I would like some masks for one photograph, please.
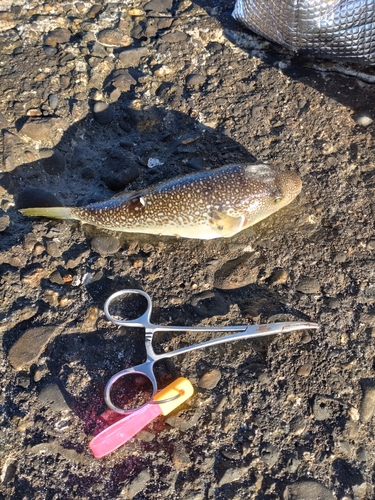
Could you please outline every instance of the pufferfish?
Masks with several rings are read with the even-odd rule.
[[[95,203],[80,208],[62,207],[28,208],[20,210],[26,216],[41,216],[60,219],[74,219],[96,226],[116,231],[175,236],[206,240],[223,237],[230,237],[264,219],[290,203],[301,191],[302,183],[297,174],[289,171],[281,171],[269,165],[256,163],[257,164],[236,164],[209,171],[205,171],[174,179],[138,192],[128,192],[118,195],[107,201]]]

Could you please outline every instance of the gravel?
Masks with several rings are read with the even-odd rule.
[[[371,500],[374,496],[375,279],[374,264],[374,96],[372,68],[341,67],[328,61],[301,59],[245,31],[230,17],[234,2],[153,0],[149,2],[47,2],[8,0],[0,13],[0,124],[2,129],[0,187],[0,314],[1,356],[0,499],[34,498],[138,499],[310,499]],[[134,192],[183,174],[254,160],[273,163],[300,173],[304,188],[296,201],[270,218],[228,240],[201,241],[115,233],[70,221],[25,218],[17,211],[20,207],[43,205],[81,206],[110,198],[123,189]],[[107,322],[102,309],[109,294],[124,288],[141,288],[153,296],[153,321],[161,324],[221,326],[280,321],[318,321],[319,331],[291,333],[252,341],[241,341],[191,353],[156,365],[160,389],[179,376],[188,376],[196,390],[193,397],[167,417],[159,417],[130,442],[102,460],[94,459],[88,447],[89,440],[106,426],[103,387],[114,373],[142,361],[144,333],[139,329],[120,328]],[[159,353],[208,339],[207,332],[159,333],[154,342]]]

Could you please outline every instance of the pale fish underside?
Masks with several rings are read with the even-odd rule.
[[[178,236],[187,238],[206,239],[229,237],[269,216],[291,202],[301,191],[301,181],[296,173],[281,170],[265,164],[239,164],[226,166],[219,169],[201,172],[175,179],[140,192],[128,192],[104,202],[95,203],[81,208],[55,207],[28,208],[20,210],[24,215],[66,219],[76,219],[96,226],[118,231]]]

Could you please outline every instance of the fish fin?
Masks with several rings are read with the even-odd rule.
[[[50,207],[30,208],[26,208],[18,210],[24,215],[27,216],[45,217],[49,218],[64,219],[73,219],[77,218],[72,214],[72,209],[68,207],[64,207],[60,206],[61,207]]]
[[[142,191],[128,191],[126,192],[122,192],[115,194],[112,198],[111,196],[110,200],[114,200],[118,201],[119,198],[120,200],[124,202],[137,196]]]
[[[236,234],[246,227],[247,221],[244,216],[234,217],[219,211],[213,211],[212,216],[213,216],[212,221],[212,230],[217,233],[219,237],[230,237]]]
[[[122,193],[116,195],[110,199],[108,203],[114,201],[117,206],[124,204],[130,205],[133,209],[137,207],[141,209],[144,207],[145,203],[144,199],[148,192],[144,190],[142,191],[134,191]]]

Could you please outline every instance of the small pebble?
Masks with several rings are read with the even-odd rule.
[[[298,368],[297,373],[297,375],[307,377],[310,375],[312,369],[312,365],[309,363],[307,363]]]
[[[144,10],[146,11],[165,12],[172,9],[173,4],[173,0],[151,0],[144,6]]]
[[[353,488],[354,499],[357,500],[366,500],[370,498],[374,498],[374,491],[372,485],[370,486],[368,483],[364,482],[362,483],[353,485],[352,490]]]
[[[272,310],[273,306],[271,300],[265,298],[252,302],[250,301],[248,306],[243,309],[243,313],[254,321],[259,321],[262,314],[266,314],[266,311]],[[276,321],[280,321],[280,319],[276,318]],[[270,322],[272,317],[269,317]]]
[[[114,118],[112,109],[108,104],[104,102],[99,101],[94,104],[93,112],[95,120],[102,125],[105,125],[111,123],[113,119]]]
[[[103,45],[98,42],[95,42],[91,48],[90,52],[92,56],[100,58],[104,58],[108,56],[108,54]]]
[[[142,470],[134,479],[121,490],[119,497],[124,499],[129,498],[133,498],[141,492],[145,490],[147,484],[151,479],[150,473],[147,469]]]
[[[17,469],[17,461],[15,457],[10,457],[5,460],[4,461],[3,466],[1,472],[1,483],[5,486],[11,481],[12,481],[16,473]]]
[[[46,327],[37,327],[26,330],[20,338],[11,348],[8,355],[8,360],[12,367],[16,370],[28,369],[33,363],[37,361],[47,345],[58,332],[58,328],[51,326]]]
[[[119,53],[118,57],[121,64],[124,68],[137,67],[139,63],[141,58],[147,56],[148,52],[147,47],[141,47],[137,48],[127,49]]]
[[[314,400],[313,407],[313,413],[315,420],[320,421],[326,420],[332,418],[333,415],[338,408],[337,403],[333,399],[329,398],[319,395],[317,395]]]
[[[235,259],[224,262],[221,268],[216,271],[214,278],[214,287],[226,290],[241,288],[255,282],[259,273],[259,267],[256,266],[252,258],[249,254],[245,253]]]
[[[52,273],[49,277],[50,282],[53,283],[57,284],[62,285],[65,283],[60,273],[57,270],[53,272]]]
[[[260,453],[261,459],[264,463],[270,467],[271,467],[277,463],[279,456],[280,451],[277,447],[269,443],[266,443],[261,446]]]
[[[99,13],[102,10],[103,6],[98,4],[94,4],[89,10],[86,15],[87,19],[94,19]]]
[[[54,110],[58,107],[58,96],[54,94],[50,94],[48,98],[48,102],[51,109]]]
[[[170,28],[173,23],[173,18],[171,17],[160,17],[158,18],[154,18],[154,25],[157,31],[160,30],[165,30],[166,28]]]
[[[20,134],[25,136],[35,141],[51,140],[54,144],[58,143],[63,131],[67,128],[65,120],[61,118],[49,117],[47,118],[29,118],[20,129]],[[58,129],[61,130],[61,132],[58,132]]]
[[[296,472],[301,462],[302,461],[295,456],[294,456],[290,458],[288,462],[287,469],[292,474]]]
[[[221,454],[225,457],[231,460],[240,460],[241,458],[241,453],[240,453],[235,449],[225,447],[227,448],[225,448],[221,450]]]
[[[187,75],[186,82],[187,86],[190,87],[194,88],[198,88],[203,85],[206,81],[206,77],[200,74],[192,74],[188,76]]]
[[[208,290],[198,294],[193,297],[191,302],[196,312],[204,316],[208,316],[210,317],[218,315],[226,315],[229,310],[228,306],[224,298],[219,294]]]
[[[221,374],[220,370],[216,369],[212,369],[212,370],[204,374],[200,379],[198,383],[199,387],[203,388],[204,389],[214,389],[217,385],[219,382],[221,378]]]
[[[147,167],[151,169],[156,167],[159,166],[163,165],[163,161],[162,163],[158,158],[149,158],[147,161]]]
[[[98,41],[104,45],[116,47],[125,47],[131,45],[132,42],[132,38],[119,30],[115,29],[105,29],[98,33]]]
[[[54,411],[63,412],[69,412],[70,409],[64,397],[59,388],[56,384],[50,384],[45,387],[42,390],[39,394],[38,399],[41,404],[48,407]]]
[[[119,91],[125,92],[130,91],[131,87],[137,84],[137,81],[131,75],[128,70],[124,69],[122,69],[115,72],[114,73],[111,78],[111,83],[115,88],[121,90]]]
[[[47,158],[51,157],[54,153],[53,149],[43,148],[42,147],[39,151],[39,154],[40,158]]]
[[[54,307],[56,307],[58,304],[59,295],[56,291],[50,290],[46,290],[43,295],[43,300],[44,300],[49,304]],[[35,377],[34,375],[34,379],[35,381]]]
[[[109,90],[108,94],[107,95],[108,101],[111,103],[113,103],[118,101],[121,95],[121,90],[117,88],[112,89],[114,90]]]
[[[218,484],[219,488],[220,487],[226,484],[232,483],[241,479],[244,473],[246,473],[246,469],[238,468],[230,468],[225,471],[223,475]]]
[[[283,61],[278,61],[278,67],[282,70],[284,70],[288,68],[288,63]]]
[[[87,309],[85,316],[80,328],[81,332],[88,332],[93,331],[94,328],[95,330],[95,326],[99,316],[99,309],[96,307],[92,306]],[[85,284],[84,281],[84,277],[82,280],[82,284]]]
[[[346,252],[338,252],[334,257],[334,262],[337,263],[342,263],[346,262],[347,258],[347,256]]]
[[[80,276],[76,275],[77,276],[74,276],[71,283],[73,287],[77,287],[78,286],[81,284],[81,280]]]
[[[56,258],[61,256],[62,255],[62,251],[61,250],[55,241],[48,241],[46,244],[46,250],[49,255]]]
[[[110,236],[97,236],[92,239],[90,243],[94,251],[98,253],[102,256],[112,255],[119,251],[121,245],[118,239],[114,237]]]
[[[190,467],[191,463],[190,457],[182,443],[177,443],[174,447],[173,454],[173,458],[172,456],[174,466],[177,470],[182,471],[187,469]]]
[[[162,40],[169,43],[177,43],[186,41],[188,37],[187,34],[184,33],[180,31],[175,31],[173,32],[169,32],[162,37]]]
[[[36,256],[38,256],[42,254],[45,250],[45,249],[44,245],[37,243],[39,244],[36,244],[33,250],[33,254]]]
[[[134,17],[143,17],[145,15],[145,11],[141,9],[137,8],[133,8],[129,10],[128,11],[128,15]]]
[[[185,431],[195,426],[199,420],[202,414],[202,410],[198,409],[194,410],[186,411],[177,414],[173,413],[168,416],[165,422],[172,427],[184,432]]]
[[[62,28],[58,28],[48,33],[44,42],[47,46],[55,47],[59,44],[61,44],[69,42],[72,34],[71,33],[68,29]]]
[[[49,57],[53,58],[55,57],[57,53],[57,49],[54,47],[46,45],[44,45],[43,48],[45,54]]]
[[[301,415],[297,415],[291,420],[289,424],[290,430],[291,433],[295,435],[301,435],[304,431],[306,428],[307,424],[307,420]]]
[[[313,481],[302,481],[304,480],[293,483],[287,486],[284,492],[283,499],[286,500],[335,500],[336,496],[327,488],[321,484],[317,482]]]
[[[7,215],[2,215],[4,216],[0,216],[0,232],[2,232],[6,230],[9,227],[10,223],[10,217]]]
[[[32,108],[28,110],[27,109],[26,115],[30,117],[39,117],[43,115],[42,111],[38,108]]]
[[[314,278],[308,277],[301,277],[296,287],[296,290],[302,293],[306,294],[310,294],[319,293],[320,291],[320,284],[318,280]]]
[[[34,233],[30,233],[26,235],[23,243],[23,247],[26,252],[30,252],[34,249],[35,245],[37,242],[37,238]]]
[[[366,462],[368,458],[368,454],[367,450],[363,447],[362,446],[357,450],[356,455],[358,460],[364,462]]]
[[[362,113],[357,113],[353,115],[353,119],[355,122],[357,124],[361,126],[366,127],[373,123],[373,119],[368,112],[360,112]]]
[[[363,423],[369,422],[372,418],[375,412],[375,386],[369,386],[363,388],[363,397],[360,406],[360,418]]]
[[[336,298],[331,298],[327,299],[327,306],[332,309],[339,309],[340,307],[340,300]]]
[[[66,75],[60,75],[60,86],[62,90],[66,90],[70,86],[71,82],[71,80],[70,76]]]
[[[360,417],[358,409],[354,407],[350,407],[348,411],[348,413],[351,419],[356,422],[359,421]]]

